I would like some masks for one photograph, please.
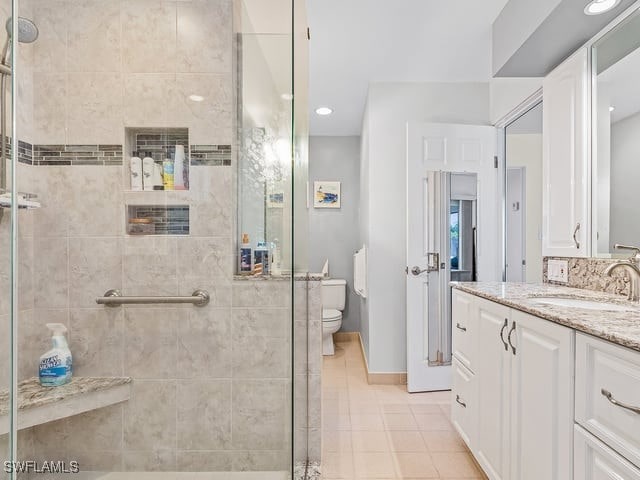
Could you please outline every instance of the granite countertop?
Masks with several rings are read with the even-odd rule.
[[[640,303],[630,302],[623,296],[555,285],[493,282],[451,282],[452,287],[460,290],[574,329],[635,350],[640,351]],[[598,310],[543,304],[536,300],[541,297],[554,297],[578,299],[603,303],[603,308]],[[630,308],[624,311],[606,310],[606,304],[615,304]]]
[[[131,378],[127,377],[73,377],[71,381],[65,385],[57,387],[45,387],[41,386],[37,378],[30,378],[19,383],[18,388],[18,410],[23,410],[47,405],[80,395],[104,390],[131,383]],[[0,416],[8,415],[9,411],[9,390],[2,390],[0,393]]]

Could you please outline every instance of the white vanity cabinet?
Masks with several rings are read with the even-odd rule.
[[[472,370],[462,366],[454,334],[454,375],[452,421],[462,436],[471,440],[468,446],[485,472],[491,480],[564,480],[572,478],[573,412],[573,398],[574,334],[572,330],[490,301],[455,290],[453,309],[453,323],[471,322],[475,327],[472,337],[467,339],[477,353]],[[466,407],[459,406],[458,399],[463,399]],[[460,308],[471,303],[471,308]]]
[[[590,252],[591,225],[590,218],[590,115],[590,76],[588,68],[588,50],[585,46],[549,74],[543,82],[543,256],[586,257]]]

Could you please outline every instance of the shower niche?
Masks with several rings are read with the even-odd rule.
[[[187,128],[125,128],[125,173],[124,178],[126,230],[127,235],[135,236],[156,235],[190,235],[190,155],[189,132]],[[141,160],[137,174],[140,180],[134,185],[134,167],[131,159],[136,154]],[[185,152],[182,162],[176,161],[176,153],[180,148]],[[182,163],[181,175],[175,170],[178,163]],[[173,174],[173,178],[167,179],[167,173]],[[153,160],[153,164],[148,165],[148,158]]]
[[[180,191],[189,190],[190,158],[189,132],[187,128],[132,128],[125,128],[125,165],[128,175],[125,175],[125,191],[137,192]],[[157,169],[160,173],[160,181],[153,182],[153,175],[142,174],[145,185],[140,188],[134,188],[131,172],[131,159],[135,152],[141,160],[147,157],[152,158]],[[179,148],[184,149],[181,172],[175,170],[177,162],[176,153]],[[166,170],[170,170],[173,175],[174,180],[169,183],[164,178]],[[151,188],[146,184],[150,179],[152,183]],[[174,181],[179,178],[183,179],[179,184]]]

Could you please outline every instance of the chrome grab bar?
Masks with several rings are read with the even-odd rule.
[[[601,389],[601,394],[606,397],[608,401],[614,405],[619,407],[637,414],[640,414],[640,407],[633,406],[620,402],[613,397],[612,393],[605,389]]]
[[[198,307],[205,307],[210,301],[210,296],[208,292],[204,290],[195,290],[191,296],[123,296],[119,290],[112,289],[105,292],[104,296],[96,298],[96,303],[110,307],[117,307],[122,305],[145,304],[192,304]]]

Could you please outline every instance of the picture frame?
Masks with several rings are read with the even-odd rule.
[[[314,191],[313,195],[314,203],[314,208],[341,209],[341,182],[337,181],[314,181]]]

